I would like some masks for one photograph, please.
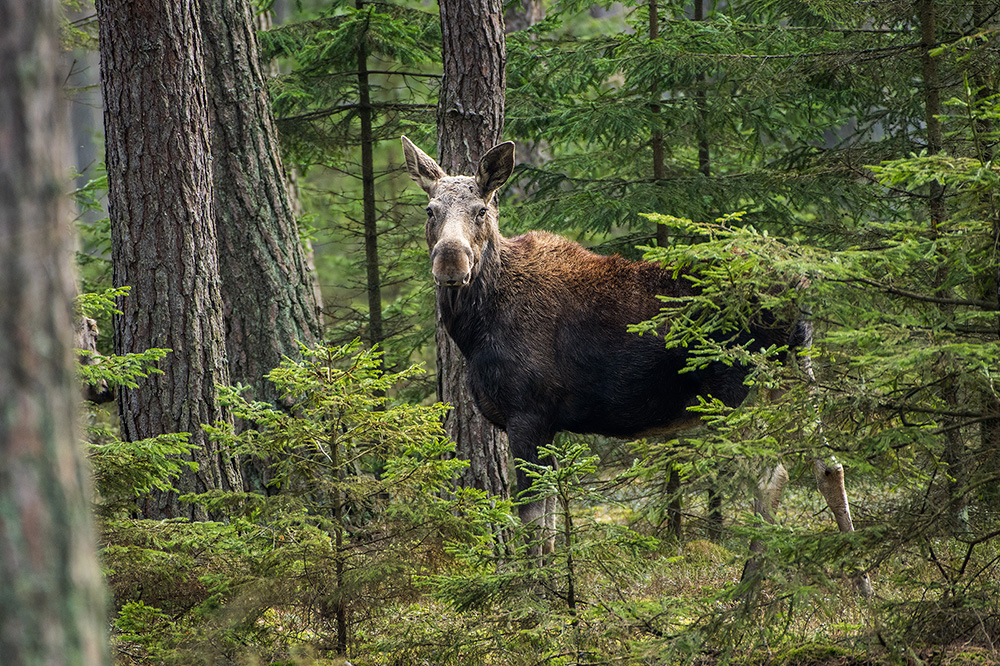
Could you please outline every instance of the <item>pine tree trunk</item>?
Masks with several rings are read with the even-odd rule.
[[[109,665],[104,584],[98,565],[91,519],[91,490],[77,426],[79,391],[72,348],[75,286],[72,267],[75,238],[65,194],[69,176],[68,118],[63,87],[67,72],[61,70],[58,0],[0,0],[0,101],[0,282],[4,289],[0,320],[0,493],[0,663],[24,666]]]
[[[936,60],[931,51],[936,45],[936,9],[934,0],[919,0],[919,18],[921,26],[923,91],[928,156],[941,152],[943,141],[942,127],[939,117],[942,113],[941,84]],[[947,497],[950,528],[955,534],[968,531],[968,502],[967,491],[969,467],[962,429],[954,421],[946,422],[942,460],[947,468]],[[928,210],[932,231],[935,232],[947,216],[942,183],[935,180],[929,186]],[[951,374],[952,367],[950,355],[946,354],[941,363],[943,372],[947,375],[941,386],[943,400],[957,411],[961,400],[959,380]],[[935,288],[947,282],[947,266],[943,264],[935,278]]]
[[[448,174],[473,174],[481,156],[500,141],[502,135],[506,78],[506,56],[503,20],[503,3],[499,0],[439,0],[443,38],[443,75],[437,113],[438,139],[438,162]],[[465,363],[457,347],[438,320],[436,333],[439,398],[453,406],[445,423],[447,431],[456,443],[458,457],[470,459],[470,466],[461,480],[462,485],[479,488],[502,498],[510,497],[507,479],[508,451],[506,436],[487,421],[475,407],[466,384]]]
[[[151,0],[98,0],[97,7],[100,29],[101,76],[105,110],[106,153],[115,287],[130,286],[130,294],[117,304],[122,313],[114,318],[115,352],[122,355],[155,347],[173,350],[161,365],[164,374],[140,380],[138,388],[119,390],[118,399],[123,439],[134,441],[165,433],[189,432],[191,441],[201,447],[193,454],[201,469],[184,474],[175,485],[183,493],[244,487],[237,466],[206,438],[200,426],[227,418],[217,398],[216,385],[228,383],[213,202],[212,168],[202,39],[195,0],[164,3]],[[142,512],[147,518],[207,518],[203,509],[179,503],[176,493],[156,493],[143,503]]]
[[[980,399],[984,415],[994,415],[980,422],[980,452],[977,458],[980,473],[992,479],[981,491],[982,501],[993,506],[1000,506],[1000,398],[992,387],[986,386]],[[1000,210],[997,205],[997,192],[984,193],[984,205],[992,222],[992,245],[994,249],[992,267],[980,277],[984,299],[1000,303]],[[981,117],[976,122],[976,148],[980,162],[985,163],[994,161],[996,145],[987,139],[995,130],[995,118]],[[996,84],[992,82],[987,68],[976,68],[971,77],[976,101],[982,103],[996,93]],[[973,25],[983,26],[991,19],[986,3],[973,3]],[[995,335],[1000,336],[1000,312],[994,318]]]
[[[285,165],[284,178],[284,185],[293,218],[297,220],[301,219],[304,213],[299,186],[299,174],[297,168],[293,165]],[[301,241],[308,271],[315,277],[312,279],[313,295],[318,313],[318,321],[321,329],[323,325],[323,302],[322,293],[318,278],[315,274],[315,255],[311,240],[303,237]],[[289,11],[287,5],[287,0],[279,0],[272,5],[271,11],[255,11],[253,18],[255,31],[259,32],[271,30],[273,26],[272,14],[279,15],[287,15]],[[280,75],[280,68],[275,60],[260,62],[262,73],[267,87],[267,81]]]
[[[291,207],[268,94],[259,55],[254,16],[246,0],[199,0],[209,106],[215,211],[228,364],[231,382],[251,387],[248,398],[273,403],[281,399],[273,385],[263,377],[286,357],[299,358],[299,342],[312,346],[322,337],[314,284]],[[269,479],[266,461],[247,461],[243,471],[248,489],[264,493]]]
[[[653,116],[654,123],[651,134],[652,169],[654,182],[660,185],[665,177],[664,137],[658,118],[661,112],[660,97],[661,93],[658,83],[654,82],[650,91],[651,101],[650,110]],[[649,0],[648,5],[649,40],[653,41],[659,39],[659,8],[657,0]],[[669,242],[669,229],[664,225],[654,223],[656,243],[658,247],[666,247]]]
[[[707,77],[705,71],[699,71],[696,77],[696,87],[694,94],[696,117],[695,123],[698,152],[698,171],[707,179],[711,178],[711,153],[709,141],[706,85]],[[721,509],[722,494],[718,484],[718,474],[712,476],[710,482],[711,486],[708,491],[708,508],[707,517],[708,533],[711,540],[720,541],[723,535],[724,519]],[[705,20],[705,0],[693,0],[693,21],[700,22]]]
[[[382,343],[384,336],[382,313],[381,279],[378,242],[377,215],[375,197],[374,157],[373,112],[370,96],[370,86],[368,68],[368,51],[364,38],[358,43],[358,82],[359,104],[358,112],[361,134],[361,166],[363,223],[366,264],[366,290],[368,298],[368,337],[371,348]],[[363,9],[365,0],[356,0],[356,7],[359,11]]]

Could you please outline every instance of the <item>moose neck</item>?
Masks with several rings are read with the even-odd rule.
[[[479,262],[468,285],[458,288],[436,287],[436,295],[441,321],[464,355],[469,358],[483,342],[485,337],[492,328],[496,310],[497,295],[502,286],[503,263],[501,259],[501,250],[506,240],[498,234],[484,244]]]

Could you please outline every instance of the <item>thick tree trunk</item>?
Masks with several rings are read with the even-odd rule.
[[[285,165],[284,178],[284,184],[293,218],[297,220],[301,219],[304,213],[299,185],[299,173],[295,166]],[[321,287],[316,273],[315,256],[311,240],[302,237],[301,241],[307,268],[312,275],[313,295],[318,313],[318,321],[321,329],[323,325],[323,301]],[[253,12],[254,27],[257,32],[270,30],[273,26],[272,14],[279,16],[288,14],[287,0],[279,0],[273,4],[270,12],[266,11]],[[280,68],[275,60],[260,63],[262,73],[267,87],[267,80],[277,77],[280,73]]]
[[[228,383],[213,202],[212,168],[202,41],[196,0],[163,3],[152,0],[98,0],[97,5],[100,27],[101,74],[105,111],[106,149],[115,287],[128,285],[132,292],[117,305],[123,314],[114,317],[116,354],[139,352],[154,347],[171,349],[159,375],[152,375],[133,389],[121,388],[118,396],[123,439],[133,441],[165,433],[187,432],[199,448],[194,455],[201,469],[187,473],[175,484],[182,493],[244,487],[237,467],[205,437],[201,425],[227,418],[217,399],[216,384]],[[159,493],[144,501],[143,514],[150,518],[205,518],[204,510],[180,504],[175,493]]]
[[[439,165],[449,174],[472,174],[482,155],[501,140],[503,126],[506,78],[506,52],[503,19],[503,3],[499,0],[444,0],[439,3],[443,37],[443,76],[437,112]]]
[[[504,29],[506,34],[526,30],[545,18],[546,11],[542,0],[521,0],[516,4],[507,3],[507,9],[504,15]]]
[[[0,282],[4,290],[4,304],[0,311],[0,403],[4,407],[0,425],[0,662],[25,666],[100,665],[111,663],[107,645],[105,595],[97,558],[91,520],[91,492],[76,424],[79,392],[72,349],[74,281],[73,266],[74,235],[65,192],[69,182],[68,119],[62,86],[67,72],[59,71],[58,0],[0,0],[0,193]]]
[[[501,141],[505,95],[506,54],[503,20],[503,3],[499,0],[439,0],[443,37],[443,74],[437,114],[438,136],[438,163],[450,174],[473,174],[482,154]],[[457,348],[438,320],[437,330],[439,398],[453,406],[446,421],[446,429],[457,445],[457,456],[471,460],[469,468],[461,480],[462,485],[479,488],[502,498],[509,497],[507,474],[508,449],[505,435],[488,423],[475,407],[466,384],[465,362]]]
[[[281,399],[273,385],[263,377],[286,357],[299,357],[299,342],[314,346],[321,338],[319,311],[314,285],[288,195],[271,108],[259,55],[255,20],[247,0],[199,0],[209,107],[216,226],[228,365],[231,382],[251,387],[248,398],[274,403]],[[269,480],[266,462],[248,461],[243,470],[248,489],[263,493]]]

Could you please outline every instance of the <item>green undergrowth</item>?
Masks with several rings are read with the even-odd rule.
[[[849,480],[858,531],[847,536],[837,532],[806,468],[789,460],[792,480],[773,526],[751,514],[750,469],[718,474],[724,526],[714,541],[708,538],[704,478],[695,475],[699,461],[684,462],[685,445],[618,444],[561,435],[545,452],[560,462],[556,467],[526,466],[538,498],[553,497],[556,508],[555,552],[540,558],[533,549],[545,535],[516,521],[514,507],[472,490],[455,489],[452,480],[461,467],[441,429],[441,405],[414,405],[393,399],[394,388],[420,369],[384,373],[377,353],[354,345],[303,349],[303,361],[287,361],[270,375],[287,400],[284,408],[249,402],[234,388],[221,392],[235,416],[253,426],[239,432],[224,422],[207,428],[220,447],[241,459],[269,460],[270,493],[214,492],[184,497],[225,520],[206,522],[137,520],[137,499],[170,488],[192,450],[182,435],[129,444],[116,440],[105,418],[92,418],[91,451],[96,473],[103,562],[113,601],[112,632],[118,664],[181,665],[355,664],[616,665],[748,664],[995,664],[1000,623],[1000,544],[988,536],[998,531],[996,514],[985,509],[969,512],[969,533],[949,533],[924,520],[906,483],[886,484],[885,478],[862,472]],[[679,460],[690,469],[675,497],[663,491],[663,472]],[[673,535],[661,518],[678,498],[683,512],[682,533]],[[741,580],[751,540],[762,545],[756,576]],[[875,593],[861,598],[854,581],[860,570],[868,571]]]

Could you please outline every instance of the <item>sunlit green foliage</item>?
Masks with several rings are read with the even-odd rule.
[[[442,405],[424,407],[387,399],[386,394],[419,369],[382,375],[377,353],[353,345],[303,350],[303,362],[288,361],[269,375],[284,395],[287,409],[245,401],[235,388],[222,391],[235,416],[254,425],[237,436],[231,425],[218,424],[207,429],[233,455],[271,460],[275,494],[209,492],[184,498],[226,515],[225,523],[164,523],[128,520],[123,514],[105,519],[105,562],[118,608],[118,639],[146,651],[147,657],[172,663],[216,663],[216,659],[289,659],[298,654],[335,654],[354,644],[354,635],[381,618],[384,606],[415,597],[414,579],[454,566],[444,544],[477,543],[488,538],[499,515],[510,515],[510,506],[495,506],[473,490],[451,493],[452,476],[467,463],[448,456],[454,446],[441,435]],[[97,470],[143,492],[143,484],[169,484],[169,473],[157,478],[151,465],[123,468],[103,447],[94,447]],[[131,452],[134,461],[146,461],[144,443],[135,443]]]

